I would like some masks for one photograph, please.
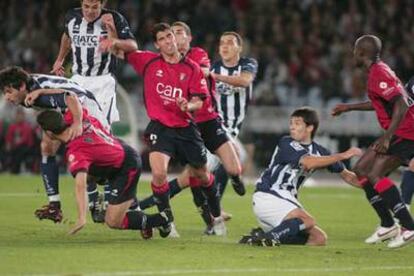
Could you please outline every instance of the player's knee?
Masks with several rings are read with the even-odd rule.
[[[118,229],[122,228],[122,221],[121,221],[117,218],[110,215],[106,215],[105,218],[105,224],[110,228],[114,229]]]
[[[152,174],[153,179],[153,183],[156,185],[161,185],[167,181],[167,173],[162,171],[153,171]]]
[[[314,218],[310,216],[306,216],[301,218],[300,218],[303,222],[305,226],[306,230],[307,229],[313,228],[316,224],[316,222]]]
[[[317,227],[313,227],[309,232],[309,236],[308,240],[307,245],[316,246],[325,246],[327,243],[328,238],[326,233],[322,230]]]
[[[56,150],[52,141],[48,140],[42,140],[41,143],[41,154],[45,156],[52,156],[56,154]]]

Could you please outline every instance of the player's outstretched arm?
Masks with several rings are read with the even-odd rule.
[[[351,104],[338,104],[332,109],[331,114],[333,116],[338,116],[342,114],[343,113],[351,111],[369,111],[374,110],[374,109],[371,102],[370,101],[366,101],[366,102],[355,103]]]
[[[253,74],[249,72],[243,72],[239,75],[231,76],[216,74],[218,73],[211,72],[212,77],[219,81],[238,87],[247,87],[253,82],[254,78],[254,74]]]
[[[310,170],[315,169],[324,168],[337,162],[348,159],[354,156],[362,156],[362,152],[360,148],[353,147],[344,152],[329,155],[323,156],[315,156],[307,155],[303,157],[300,161],[300,163],[305,170]]]
[[[85,172],[78,172],[75,177],[75,193],[77,204],[78,212],[78,216],[77,221],[75,225],[69,232],[70,235],[75,234],[81,230],[86,224],[87,202],[86,184],[87,182],[87,173]]]
[[[71,140],[81,135],[82,133],[82,124],[83,116],[82,107],[77,96],[74,93],[70,92],[65,92],[67,93],[65,99],[66,104],[73,117],[73,122],[71,126],[69,128],[69,139]]]
[[[27,94],[26,98],[25,98],[24,102],[26,106],[30,106],[34,104],[35,101],[39,96],[44,95],[60,94],[65,92],[65,90],[61,89],[56,89],[52,88],[46,89],[48,88],[44,88],[40,89],[34,90]]]
[[[59,76],[63,76],[65,72],[64,73],[64,68],[63,66],[65,59],[67,55],[71,50],[71,41],[69,36],[65,33],[63,33],[61,39],[60,47],[59,52],[54,64],[50,73],[51,73],[55,74]]]
[[[353,172],[347,169],[344,169],[340,174],[341,178],[346,182],[351,185],[358,188],[362,188],[361,187],[359,183],[357,175]]]

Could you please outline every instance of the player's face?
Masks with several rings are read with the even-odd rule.
[[[354,62],[357,67],[361,67],[363,64],[362,52],[360,48],[359,46],[358,48],[358,40],[355,44],[353,51],[353,58]]]
[[[177,43],[177,45],[179,49],[188,50],[190,42],[191,42],[191,36],[187,34],[185,29],[181,26],[173,26],[172,29],[176,39]]]
[[[100,0],[82,0],[82,10],[83,16],[87,22],[91,22],[95,20],[100,16],[103,6]]]
[[[170,30],[164,30],[166,31],[161,31],[156,34],[156,40],[155,45],[158,50],[163,54],[168,55],[170,56],[175,54],[177,51],[177,43],[174,35],[172,31]]]
[[[12,88],[14,87],[8,86],[4,87],[4,97],[6,101],[16,105],[22,104],[24,100],[27,93],[25,92],[26,88],[24,84],[19,88],[21,89]]]
[[[225,61],[229,61],[231,60],[238,59],[241,51],[241,46],[238,44],[237,39],[234,35],[225,35],[220,38],[219,51],[220,57]]]
[[[307,126],[302,117],[291,117],[289,124],[290,136],[295,140],[299,142],[306,143],[310,142],[311,140],[311,133],[313,129],[313,127],[311,126]]]

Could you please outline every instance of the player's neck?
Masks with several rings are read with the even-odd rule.
[[[177,51],[173,53],[174,54],[169,55],[162,53],[161,53],[164,60],[168,63],[173,63],[171,64],[179,63],[182,57],[181,53]]]
[[[233,67],[237,66],[238,62],[239,62],[240,58],[239,56],[234,56],[236,57],[227,60],[223,60],[223,64],[227,67]]]

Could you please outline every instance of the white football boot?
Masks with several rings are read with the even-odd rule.
[[[398,224],[394,224],[393,226],[389,227],[385,227],[379,226],[372,235],[365,240],[365,243],[370,244],[374,244],[382,242],[396,237],[399,233],[399,228]]]
[[[393,239],[388,243],[387,247],[390,248],[398,248],[406,245],[409,243],[414,241],[414,230],[401,229],[401,232]]]

